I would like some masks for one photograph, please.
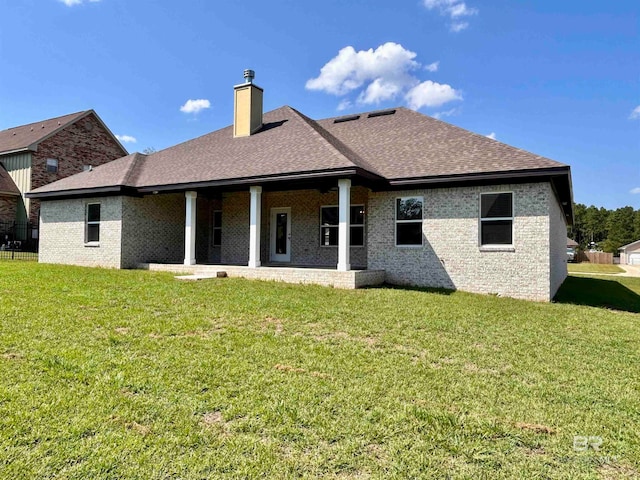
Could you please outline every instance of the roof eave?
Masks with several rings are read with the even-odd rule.
[[[37,146],[31,145],[29,145],[29,146],[7,151],[4,151],[0,152],[0,156],[12,155],[15,154],[19,153],[35,151],[37,150]]]
[[[346,177],[374,175],[357,167],[346,168],[318,171],[300,172],[285,174],[280,174],[261,176],[232,178],[228,179],[197,182],[189,182],[177,184],[155,185],[146,186],[137,188],[138,191],[143,194],[157,192],[181,191],[205,188],[250,185],[258,185],[276,182],[317,179],[335,177]]]
[[[102,196],[126,194],[127,195],[137,195],[136,190],[130,187],[121,185],[114,186],[87,188],[39,192],[35,191],[26,193],[25,196],[31,199],[58,199],[73,198],[93,196]]]
[[[404,186],[426,184],[443,184],[463,182],[479,180],[504,180],[559,175],[569,173],[571,167],[565,166],[555,167],[504,171],[490,172],[484,172],[460,174],[402,178],[390,179],[389,184],[393,186]]]

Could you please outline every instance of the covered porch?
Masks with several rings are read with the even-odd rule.
[[[223,276],[326,285],[342,288],[357,288],[362,286],[379,284],[384,281],[384,271],[367,271],[366,210],[369,189],[361,185],[352,186],[351,178],[335,178],[318,181],[283,185],[252,185],[229,190],[206,189],[185,191],[166,195],[156,192],[146,198],[151,202],[172,198],[173,206],[180,196],[183,200],[184,224],[175,221],[178,211],[173,210],[174,240],[179,234],[179,227],[182,231],[184,258],[176,258],[179,251],[173,248],[174,254],[163,258],[139,258],[136,267],[152,270],[191,274],[198,277]],[[168,222],[160,222],[166,230]]]

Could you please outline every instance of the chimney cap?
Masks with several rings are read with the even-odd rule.
[[[255,71],[250,69],[245,69],[244,72],[244,76],[246,83],[253,83],[253,79],[255,78]]]

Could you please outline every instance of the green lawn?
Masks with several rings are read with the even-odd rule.
[[[384,288],[351,291],[235,279],[180,282],[168,274],[47,266],[26,262],[2,262],[0,272],[0,478],[137,478],[142,479],[195,478],[563,478],[637,478],[640,473],[640,315],[633,312],[640,283],[571,277],[558,298],[564,303],[545,304],[455,292],[433,292]],[[617,310],[580,305],[590,281],[618,283],[624,293]],[[576,451],[573,436],[602,438],[600,450]]]
[[[568,263],[568,269],[570,273],[594,273],[592,274],[604,273],[609,274],[622,273],[625,271],[617,265],[605,264],[579,263]]]

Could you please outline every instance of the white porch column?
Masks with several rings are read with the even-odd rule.
[[[185,191],[186,204],[185,227],[185,252],[184,265],[196,265],[196,260],[195,248],[196,242],[196,212],[197,210],[196,206],[197,192],[193,191]]]
[[[339,216],[338,239],[338,259],[337,270],[342,271],[346,271],[350,270],[350,260],[349,256],[350,252],[349,246],[350,242],[350,197],[351,179],[338,179],[339,197]]]
[[[256,268],[261,265],[260,256],[261,217],[261,199],[262,187],[258,186],[250,186],[250,241],[249,260],[248,267]]]

